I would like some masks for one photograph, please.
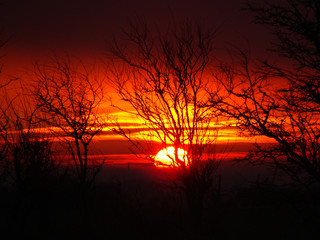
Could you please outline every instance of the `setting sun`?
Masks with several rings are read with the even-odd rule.
[[[170,166],[177,165],[177,164],[174,159],[175,154],[175,150],[174,147],[168,147],[159,151],[155,157],[155,166],[169,167]],[[187,165],[187,152],[184,150],[180,148],[178,148],[178,154],[179,160],[186,163]]]

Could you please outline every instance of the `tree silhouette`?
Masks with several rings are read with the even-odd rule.
[[[61,58],[55,57],[50,63],[36,66],[36,76],[34,80],[34,90],[33,92],[37,106],[45,115],[44,119],[53,129],[56,137],[59,137],[67,146],[73,160],[79,182],[83,191],[91,187],[104,161],[97,162],[88,158],[89,145],[97,134],[102,131],[105,121],[99,112],[99,108],[104,96],[100,80],[93,73],[86,70],[83,65],[68,57]]]
[[[257,164],[265,164],[282,169],[294,179],[303,184],[320,181],[320,161],[319,128],[320,94],[319,90],[320,78],[319,72],[320,54],[320,2],[311,0],[303,1],[290,0],[277,3],[266,2],[263,6],[249,5],[247,9],[255,14],[255,23],[264,24],[271,27],[277,40],[273,45],[273,51],[286,60],[287,67],[280,63],[276,65],[266,61],[261,64],[254,65],[249,61],[247,53],[241,52],[238,65],[225,64],[220,66],[220,73],[214,76],[219,79],[227,93],[224,97],[213,96],[213,102],[219,110],[235,120],[237,125],[241,130],[246,131],[253,135],[262,135],[273,139],[276,144],[272,144],[267,147],[257,145],[258,150],[250,153],[245,159]]]
[[[1,97],[0,106],[0,179],[5,176],[6,167],[5,160],[6,160],[9,148],[8,135],[9,119],[8,112],[14,98],[14,97],[5,98],[7,95],[6,91],[6,87],[11,83],[17,79],[6,76],[1,75],[0,80],[0,88],[2,99]],[[7,44],[11,37],[7,38],[3,38],[3,34],[0,33],[1,38],[0,41],[0,49],[4,49],[2,48]],[[2,74],[3,64],[1,61],[0,66],[0,74]],[[0,59],[2,59],[1,55]]]
[[[33,191],[38,191],[37,187],[42,187],[46,186],[47,181],[54,173],[59,168],[53,152],[52,141],[49,134],[41,132],[44,127],[43,122],[39,121],[39,113],[37,107],[30,111],[31,107],[21,102],[18,104],[16,100],[10,108],[10,119],[9,146],[10,153],[12,156],[9,161],[10,171],[13,178],[13,183],[21,193],[26,191],[27,189]],[[22,101],[27,102],[25,97]],[[23,106],[24,109],[20,108]]]
[[[207,102],[210,96],[207,91],[211,84],[208,77],[207,72],[210,66],[213,49],[213,38],[214,32],[210,30],[205,30],[198,25],[186,20],[182,25],[171,26],[166,33],[157,33],[151,30],[144,21],[131,22],[125,34],[126,42],[116,41],[111,51],[112,62],[114,67],[114,71],[111,80],[114,87],[123,101],[129,105],[133,111],[114,105],[122,110],[134,114],[143,121],[144,128],[148,129],[148,137],[161,143],[163,147],[174,146],[174,157],[170,157],[172,161],[171,167],[175,170],[179,184],[186,196],[194,221],[201,222],[202,202],[212,183],[217,162],[208,154],[217,137],[217,132],[214,127],[215,116]],[[155,157],[139,143],[142,139],[130,134],[127,129],[119,127],[115,131],[131,140],[137,149],[151,158]],[[182,159],[178,155],[178,148],[186,150],[188,154]]]

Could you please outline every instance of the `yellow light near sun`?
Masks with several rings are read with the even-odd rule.
[[[178,165],[175,160],[175,151],[174,147],[168,147],[159,151],[155,157],[155,166],[162,167],[178,166]],[[178,156],[179,160],[183,162],[187,165],[188,163],[187,152],[184,150],[180,148],[178,148]]]

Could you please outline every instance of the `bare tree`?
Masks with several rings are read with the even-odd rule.
[[[73,160],[77,175],[83,190],[91,186],[104,161],[97,162],[88,158],[89,146],[95,136],[103,130],[105,120],[99,108],[104,96],[100,79],[82,65],[69,57],[62,58],[54,57],[50,63],[36,66],[36,76],[34,80],[34,92],[35,102],[40,110],[46,115],[45,120],[53,129],[56,137],[66,143]]]
[[[0,178],[4,175],[5,171],[5,160],[7,156],[8,152],[9,145],[8,140],[8,135],[9,119],[8,112],[14,98],[15,97],[10,97],[10,99],[8,99],[4,96],[7,96],[6,91],[6,87],[12,82],[16,80],[16,78],[9,77],[7,76],[3,76],[2,71],[3,69],[3,64],[1,61],[0,66],[0,74],[2,74],[0,78],[0,89],[2,98],[0,100],[0,155]],[[0,49],[1,49],[7,44],[10,39],[11,38],[5,37],[7,38],[3,38],[3,34],[0,33]],[[0,56],[1,60],[3,56]]]
[[[50,134],[42,130],[46,128],[44,124],[37,115],[41,114],[35,106],[30,105],[30,101],[27,101],[28,98],[24,95],[15,100],[8,110],[10,113],[8,114],[9,118],[8,137],[10,156],[8,160],[11,174],[13,179],[13,183],[21,193],[30,188],[37,188],[37,186],[45,186],[48,180],[54,173],[58,166],[57,162],[55,158],[52,146],[53,141],[50,138]]]
[[[277,40],[273,45],[273,50],[286,60],[287,67],[280,64],[275,65],[266,61],[254,66],[249,62],[247,54],[241,53],[240,64],[236,65],[221,65],[219,74],[215,77],[220,79],[227,93],[226,98],[214,96],[213,102],[219,110],[235,120],[237,125],[241,130],[246,131],[253,135],[262,135],[273,139],[274,143],[265,148],[261,145],[257,145],[258,150],[250,153],[246,159],[259,164],[267,164],[281,169],[299,182],[307,185],[311,182],[320,182],[320,147],[319,143],[320,79],[319,69],[320,57],[320,2],[315,0],[298,1],[294,0],[287,0],[275,3],[270,1],[261,6],[249,5],[248,9],[255,14],[255,22],[259,24],[267,24],[274,32]]]
[[[187,20],[181,25],[173,26],[163,33],[152,31],[143,21],[131,22],[128,30],[125,34],[126,42],[116,41],[111,52],[114,68],[112,83],[122,100],[131,107],[126,109],[120,105],[114,105],[122,110],[133,114],[143,121],[144,128],[146,128],[151,139],[161,142],[162,147],[174,146],[174,157],[169,156],[173,163],[169,165],[176,171],[177,179],[186,196],[194,220],[199,222],[205,195],[212,184],[214,173],[217,163],[213,157],[208,154],[217,137],[217,132],[214,126],[215,116],[207,102],[209,98],[207,91],[211,84],[208,77],[213,49],[213,39],[214,31],[207,30]],[[139,150],[150,158],[154,158],[143,146],[136,143],[143,140],[136,135],[129,135],[127,130],[118,127],[115,131],[131,140]],[[178,151],[179,147],[187,151],[187,156],[179,156]]]

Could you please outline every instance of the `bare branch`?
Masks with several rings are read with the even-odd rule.
[[[88,179],[88,170],[88,148],[93,138],[102,130],[105,125],[105,116],[99,115],[99,107],[104,97],[101,80],[91,72],[89,72],[81,62],[77,62],[68,56],[61,58],[54,56],[48,64],[42,65],[37,65],[35,69],[34,90],[33,92],[37,106],[45,115],[45,121],[51,126],[59,129],[59,131],[55,131],[56,136],[66,142],[74,161],[80,183],[83,187],[92,185],[93,179]],[[93,178],[94,178],[100,169],[101,165],[96,166],[92,161]]]

